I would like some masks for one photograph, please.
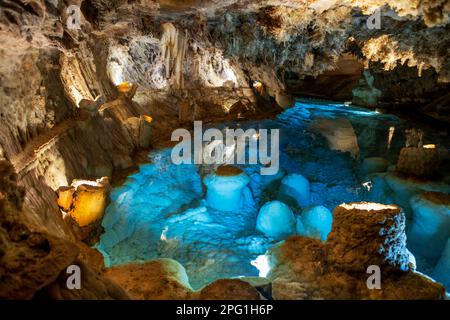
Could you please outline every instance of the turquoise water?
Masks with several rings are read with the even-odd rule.
[[[163,257],[176,259],[186,268],[192,287],[198,288],[216,279],[245,276],[258,276],[258,270],[250,263],[276,242],[255,230],[258,209],[265,203],[276,198],[279,185],[260,175],[260,165],[239,165],[250,178],[250,189],[255,202],[248,202],[239,210],[232,212],[223,212],[208,207],[202,185],[202,177],[212,170],[211,166],[195,165],[175,165],[171,162],[170,149],[153,150],[148,155],[149,163],[141,165],[138,172],[129,176],[123,185],[113,189],[111,203],[107,209],[103,224],[105,231],[98,246],[103,251],[108,266]],[[339,203],[366,200],[369,194],[358,174],[360,160],[369,157],[383,157],[394,164],[400,148],[405,144],[401,122],[395,116],[382,114],[366,109],[347,106],[339,103],[299,100],[293,108],[287,110],[275,118],[262,121],[232,122],[220,124],[217,128],[280,128],[280,169],[287,173],[299,173],[309,180],[311,188],[310,205],[322,205],[332,211]],[[294,214],[300,214],[300,208],[293,206]]]

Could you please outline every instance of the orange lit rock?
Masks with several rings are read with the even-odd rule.
[[[153,120],[154,119],[150,116],[148,115],[144,115],[142,116],[143,118],[146,122],[151,123]]]
[[[262,96],[263,94],[264,89],[264,85],[260,82],[259,81],[255,81],[253,84],[253,86],[258,93],[258,94]]]
[[[129,82],[122,82],[122,83],[116,86],[118,91],[121,93],[127,93],[131,91],[133,87],[133,85]]]
[[[76,223],[80,227],[84,227],[95,222],[100,220],[103,216],[107,204],[109,199],[109,193],[110,189],[109,180],[106,176],[95,181],[83,180],[74,180],[70,186],[62,186],[57,191],[57,202],[60,209],[69,215]]]
[[[67,212],[71,209],[73,201],[73,195],[75,191],[75,188],[73,187],[61,186],[63,187],[58,188],[57,193],[57,203],[60,208],[64,211]]]
[[[90,181],[75,181],[72,185],[76,184],[76,190],[74,194],[72,210],[68,214],[75,220],[80,227],[86,226],[102,218],[107,204],[109,188],[109,183],[107,178],[103,178],[93,183]]]

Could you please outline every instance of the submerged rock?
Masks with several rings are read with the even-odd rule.
[[[281,182],[281,186],[278,195],[277,199],[290,205],[297,205],[303,207],[309,205],[310,199],[310,186],[309,182],[306,178],[299,174],[290,174],[284,177]]]
[[[387,160],[381,157],[368,157],[370,158],[365,158],[362,163],[360,169],[360,175],[362,176],[373,173],[384,172],[387,170],[389,163]]]
[[[356,133],[352,124],[348,119],[344,118],[331,119],[327,118],[319,118],[314,121],[313,128],[316,131],[326,138],[328,145],[331,150],[335,150],[343,152],[349,152],[353,158],[357,158],[360,154],[360,150]]]
[[[444,284],[444,285],[449,293],[450,291],[450,237],[447,241],[447,242],[439,260],[432,274],[432,277],[438,281]]]
[[[260,210],[257,218],[256,227],[257,230],[263,233],[267,236],[280,240],[285,238],[295,233],[295,219],[294,215],[289,207],[285,204],[279,201],[272,201],[266,203]]]
[[[246,185],[250,182],[250,178],[241,170],[237,168],[229,166],[223,166],[218,169],[216,173],[209,174],[204,179],[204,183],[207,188],[207,192],[206,199],[209,206],[221,211],[230,211],[239,210],[244,205],[246,197],[244,191]],[[248,192],[247,197],[248,199]]]
[[[330,211],[326,208],[322,206],[313,206],[304,209],[301,215],[297,217],[297,234],[303,236],[317,239],[323,241],[325,241],[332,228],[333,217]]]
[[[394,173],[390,172],[385,174],[380,174],[385,183],[384,194],[389,197],[391,197],[394,203],[401,207],[406,215],[407,219],[412,219],[412,210],[410,204],[410,200],[412,197],[425,191],[431,191],[447,193],[450,192],[450,185],[440,181],[427,180],[401,176]]]
[[[408,245],[414,253],[426,258],[434,264],[441,256],[447,241],[450,236],[450,196],[446,194],[434,192],[425,192],[411,198],[410,202],[413,213],[412,222],[409,228],[408,235]]]

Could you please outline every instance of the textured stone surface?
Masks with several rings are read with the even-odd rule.
[[[244,281],[237,279],[222,279],[214,282],[201,289],[198,294],[198,298],[202,300],[260,300],[260,296],[257,290],[248,283]]]
[[[116,284],[102,275],[103,267],[103,258],[101,254],[81,243],[69,241],[65,238],[59,238],[46,232],[42,226],[32,226],[25,222],[22,205],[24,191],[16,183],[16,175],[12,172],[13,166],[7,161],[1,158],[0,166],[0,216],[0,299],[29,299],[33,298],[56,299],[125,299],[129,296]],[[81,268],[81,290],[68,290],[66,284],[68,275],[67,266],[76,265]]]
[[[405,246],[404,217],[399,208],[372,204],[372,210],[362,209],[363,205],[367,207],[367,203],[355,203],[337,207],[334,211],[333,230],[324,244],[318,240],[296,236],[290,238],[269,250],[269,262],[271,270],[268,276],[272,281],[272,294],[275,299],[433,299],[445,299],[445,289],[439,284],[420,274],[407,270],[408,254]],[[368,289],[366,282],[372,273],[365,273],[370,265],[379,265],[381,273],[381,289]]]
[[[58,300],[129,300],[130,297],[125,290],[116,283],[98,271],[89,267],[83,262],[79,260],[75,260],[73,264],[80,267],[81,283],[81,289],[72,290],[67,288],[67,279],[70,275],[63,271],[55,281],[36,294],[36,298]]]
[[[146,300],[183,299],[189,299],[193,292],[189,285],[186,273],[183,267],[176,261],[169,259],[158,259],[149,262],[123,265],[114,267],[107,270],[105,275],[120,284],[130,295],[133,299]]]
[[[329,246],[330,254],[329,262],[333,263],[336,267],[347,271],[364,273],[369,265],[377,265],[384,268],[393,267],[397,269],[408,269],[408,256],[406,252],[405,217],[400,208],[394,205],[386,205],[362,202],[361,203],[343,204],[335,208],[333,212],[333,224],[331,233],[328,235],[327,244]]]
[[[33,230],[21,220],[21,211],[23,190],[17,187],[11,164],[5,160],[0,160],[0,177],[2,182],[0,186],[0,246],[1,250],[0,259],[0,275],[2,280],[0,284],[0,299],[27,299],[32,298],[35,292],[56,279],[63,268],[76,258],[78,251],[75,245],[68,241],[37,230]]]
[[[435,148],[411,147],[407,147],[401,149],[400,153],[396,167],[396,171],[405,175],[425,178],[434,176],[440,172],[440,161],[439,150]]]

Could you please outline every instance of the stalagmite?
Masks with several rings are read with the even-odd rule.
[[[270,237],[280,240],[284,239],[291,235],[295,232],[295,218],[290,208],[285,204],[279,201],[272,201],[266,203],[260,210],[257,219],[257,224],[256,226],[257,230],[261,232]]]
[[[332,223],[333,217],[330,211],[326,208],[322,206],[312,206],[306,208],[302,211],[301,215],[297,217],[297,234],[308,237],[314,238],[323,241],[325,241],[332,228]]]
[[[207,197],[206,195],[207,202],[210,206],[218,210],[227,211],[239,210],[245,204],[246,194],[244,190],[249,182],[249,177],[241,170],[237,168],[229,166],[222,166],[214,173],[210,174],[204,178],[204,183],[207,188]]]
[[[303,207],[309,205],[310,199],[310,186],[309,182],[306,178],[299,174],[290,174],[282,179],[280,189],[278,195],[278,200],[282,201],[290,205],[297,205]]]

